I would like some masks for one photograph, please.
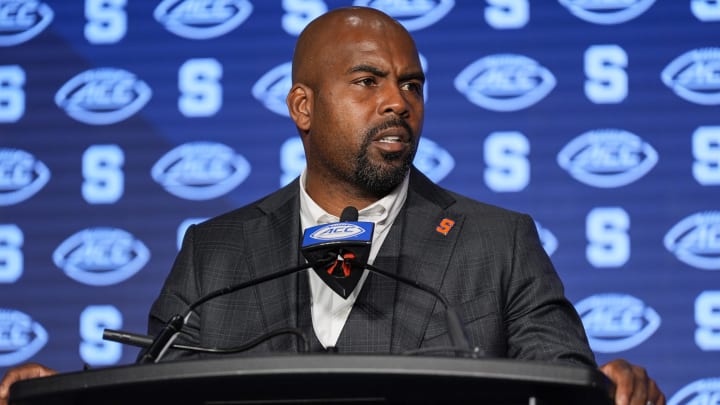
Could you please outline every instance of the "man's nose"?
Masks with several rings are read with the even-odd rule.
[[[406,118],[409,116],[411,108],[410,102],[408,99],[411,95],[397,86],[388,86],[383,90],[381,101],[379,105],[379,112],[382,116],[388,113],[393,113],[401,117]]]

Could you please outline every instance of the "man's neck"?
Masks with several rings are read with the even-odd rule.
[[[383,196],[370,196],[354,187],[346,184],[314,184],[308,176],[307,182],[305,186],[306,191],[313,201],[330,214],[339,217],[345,207],[352,206],[360,210],[380,200]]]

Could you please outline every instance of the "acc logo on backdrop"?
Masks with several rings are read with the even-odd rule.
[[[661,76],[663,83],[673,90],[675,94],[688,101],[703,105],[715,105],[720,104],[720,77],[717,72],[720,64],[720,48],[715,47],[691,50],[676,58],[662,71]]]
[[[29,359],[39,351],[48,342],[48,335],[45,329],[41,325],[26,314],[16,310],[10,309],[0,309],[0,366],[11,366],[25,361]]]
[[[0,206],[12,205],[23,201],[29,198],[35,194],[46,185],[51,176],[51,172],[44,163],[38,160],[32,155],[22,150],[9,148],[0,148]]]
[[[655,0],[559,0],[559,3],[567,8],[574,15],[588,22],[599,24],[619,24],[630,20],[642,14],[654,4]]]
[[[270,110],[280,115],[289,116],[289,112],[286,102],[286,98],[292,86],[291,71],[291,62],[287,62],[273,68],[262,76],[252,87],[252,93],[254,97]]]
[[[409,31],[417,30],[428,27],[437,22],[447,15],[454,6],[454,0],[355,0],[353,5],[372,7],[381,10],[396,19]]]
[[[52,21],[54,16],[54,12],[47,4],[39,2],[35,0],[0,0],[0,24],[2,28],[0,31],[0,46],[10,46],[19,44],[27,41],[33,38],[43,31]]]
[[[713,270],[720,270],[720,224],[720,211],[709,211],[697,213],[685,218],[672,227],[664,237],[664,244],[667,250],[674,254],[679,260],[698,269]]]
[[[588,185],[601,188],[608,188],[624,186],[638,180],[650,171],[658,161],[658,155],[654,148],[637,136],[627,131],[618,129],[600,129],[587,132],[577,137],[567,144],[559,153],[557,157],[557,164],[577,180]]]
[[[189,39],[208,39],[221,36],[240,26],[252,13],[253,7],[249,1],[244,0],[164,0],[154,9],[154,19],[164,25],[167,30],[181,37]]]
[[[708,378],[695,381],[682,388],[671,397],[667,403],[668,405],[672,405],[709,404],[707,405],[717,404],[720,397],[720,378]]]
[[[179,146],[168,152],[156,162],[151,171],[152,178],[170,193],[178,197],[191,200],[206,200],[222,196],[235,188],[247,178],[251,171],[250,164],[242,155],[238,154],[231,148],[223,144],[211,142],[191,142]]]
[[[660,326],[661,320],[657,312],[633,296],[621,294],[600,294],[588,297],[575,305],[576,309],[581,317],[591,346],[594,351],[605,353],[621,352],[637,346],[650,337]]]
[[[556,80],[552,73],[532,59],[525,56],[514,54],[496,54],[479,59],[465,68],[455,79],[454,84],[457,90],[473,103],[481,107],[495,111],[516,111],[530,106],[540,101],[555,87]]]
[[[82,283],[94,286],[106,286],[122,282],[135,274],[148,262],[150,255],[148,248],[131,234],[121,229],[100,227],[101,228],[88,228],[74,234],[60,244],[53,253],[53,260],[56,266],[62,269],[68,277]]]
[[[149,86],[133,74],[124,70],[115,68],[97,68],[80,73],[71,79],[59,89],[55,96],[55,103],[74,119],[88,124],[101,125],[117,123],[130,117],[144,107],[151,97],[152,92]]]

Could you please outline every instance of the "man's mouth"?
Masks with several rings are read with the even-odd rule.
[[[378,142],[384,143],[388,143],[403,142],[402,138],[398,136],[387,136],[379,139]]]
[[[410,149],[410,144],[407,136],[397,135],[385,135],[379,137],[375,139],[373,143],[377,149],[381,151],[385,154],[402,154],[406,152]]]

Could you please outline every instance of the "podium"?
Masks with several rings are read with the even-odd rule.
[[[401,403],[466,403],[504,405],[609,405],[613,403],[609,394],[613,384],[599,371],[591,368],[503,359],[476,359],[433,357],[322,354],[318,355],[277,355],[273,356],[168,362],[155,364],[119,366],[68,373],[18,382],[11,387],[11,405],[59,404],[227,404],[258,404],[341,403],[364,404]]]

